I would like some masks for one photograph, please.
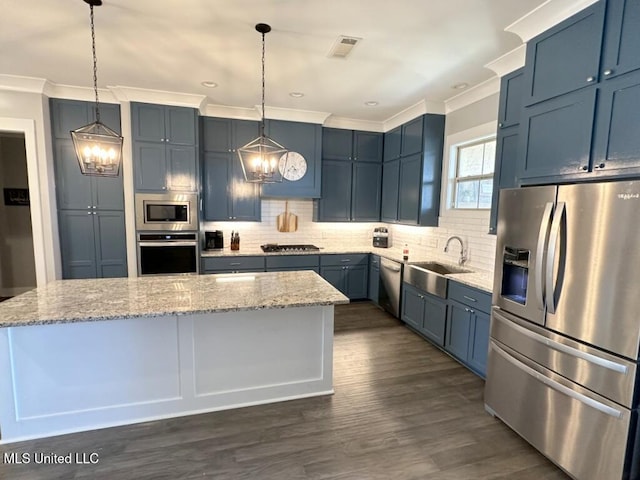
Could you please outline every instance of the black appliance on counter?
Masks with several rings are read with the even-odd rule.
[[[290,252],[294,253],[299,252],[315,251],[319,251],[321,249],[315,245],[303,244],[282,245],[276,244],[264,244],[266,245],[261,245],[261,249],[267,253],[282,252]]]
[[[386,248],[390,247],[390,240],[388,230],[386,227],[375,227],[373,235],[373,247]]]
[[[205,232],[205,243],[204,250],[219,250],[223,249],[224,239],[223,231],[218,230],[211,232]]]

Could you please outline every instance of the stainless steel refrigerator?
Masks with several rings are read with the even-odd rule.
[[[640,429],[638,415],[638,362],[640,339],[640,181],[617,182],[508,189],[501,191],[489,356],[484,406],[571,476],[580,480],[631,480],[640,478]]]

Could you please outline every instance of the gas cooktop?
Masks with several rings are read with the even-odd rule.
[[[321,249],[315,245],[303,244],[283,245],[275,244],[266,244],[261,246],[262,250],[269,253],[272,252],[299,252],[314,251],[318,251]]]

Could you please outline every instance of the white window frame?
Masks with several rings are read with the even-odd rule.
[[[448,135],[445,140],[445,145],[443,159],[442,185],[440,215],[443,217],[476,218],[489,220],[490,213],[490,209],[457,209],[452,207],[454,201],[456,172],[457,164],[457,152],[459,147],[472,144],[491,139],[496,137],[497,125],[497,121],[491,121],[466,130]]]

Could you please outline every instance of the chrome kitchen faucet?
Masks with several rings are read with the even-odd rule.
[[[462,266],[466,261],[467,259],[466,253],[467,253],[462,240],[459,236],[453,236],[449,237],[446,243],[444,248],[444,252],[448,252],[449,244],[452,240],[458,240],[460,243],[461,250],[460,251],[460,256],[458,262],[458,264]]]

